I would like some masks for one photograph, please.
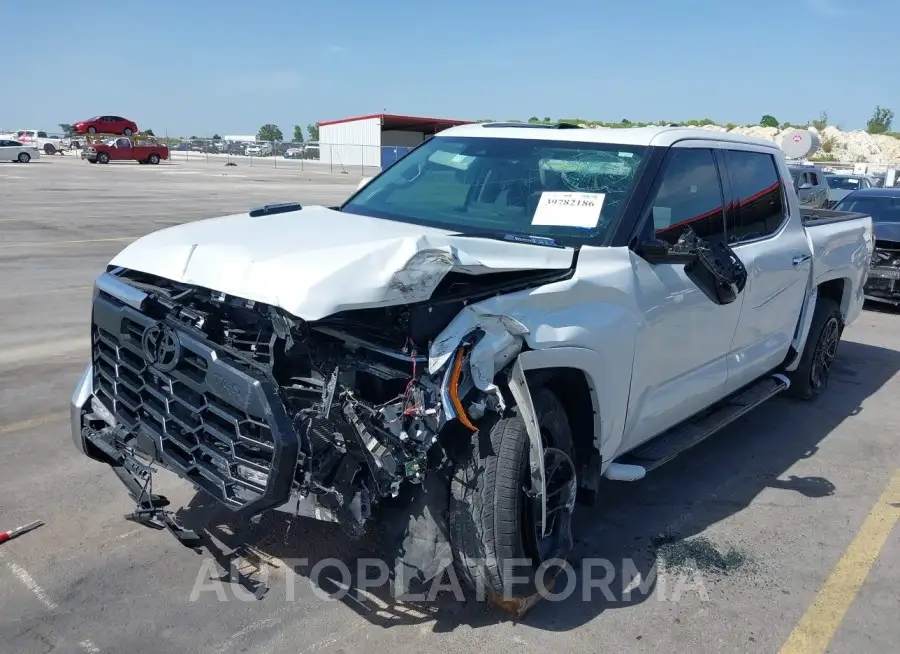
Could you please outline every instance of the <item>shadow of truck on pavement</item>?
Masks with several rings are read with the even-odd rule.
[[[732,423],[729,427],[637,482],[602,482],[595,507],[577,507],[574,523],[575,547],[570,559],[576,582],[567,600],[541,602],[521,620],[535,628],[559,632],[577,628],[609,610],[640,604],[656,595],[661,553],[694,560],[718,573],[743,563],[740,551],[720,552],[696,534],[744,509],[766,488],[788,489],[826,503],[836,489],[827,478],[784,475],[796,462],[815,456],[822,441],[840,424],[865,411],[865,401],[891,380],[900,368],[900,352],[850,341],[842,341],[827,391],[816,401],[805,403],[777,397]],[[232,547],[242,552],[241,543],[247,543],[250,549],[283,560],[306,558],[306,565],[294,568],[298,584],[308,583],[310,572],[317,562],[337,558],[351,571],[350,583],[335,570],[321,569],[315,578],[322,591],[336,594],[346,606],[378,627],[431,623],[433,632],[449,632],[461,625],[480,627],[512,619],[474,598],[460,603],[451,589],[438,594],[433,601],[396,601],[387,584],[369,589],[355,579],[359,559],[380,557],[377,530],[353,541],[335,525],[300,518],[288,530],[286,515],[271,513],[242,533],[232,536],[227,529],[214,534],[225,548],[215,553],[221,565],[227,568]],[[224,522],[226,516],[213,500],[200,493],[179,514],[188,527]],[[590,559],[602,559],[611,563],[613,576],[606,588],[590,587],[585,601],[582,564]],[[250,575],[237,581],[262,597],[262,587]],[[595,584],[609,573],[602,567],[590,570]],[[444,588],[451,588],[448,576],[443,575]],[[637,574],[638,584],[630,584]]]

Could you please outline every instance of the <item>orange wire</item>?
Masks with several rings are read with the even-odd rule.
[[[449,390],[451,401],[457,414],[458,420],[465,426],[473,431],[479,430],[471,421],[467,415],[458,394],[463,358],[464,346],[457,349],[457,354],[449,382]]]

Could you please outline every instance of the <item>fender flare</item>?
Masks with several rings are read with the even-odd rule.
[[[542,530],[546,528],[546,504],[544,458],[539,425],[532,398],[532,394],[525,375],[526,371],[558,367],[578,369],[584,373],[588,381],[594,412],[594,446],[604,462],[613,460],[608,453],[617,449],[621,442],[623,431],[602,419],[602,409],[592,368],[600,372],[602,361],[597,353],[583,348],[567,347],[541,350],[528,350],[520,353],[509,368],[508,387],[518,407],[529,438],[530,470],[530,495],[541,502]]]

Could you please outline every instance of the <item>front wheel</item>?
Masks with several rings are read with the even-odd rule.
[[[817,302],[804,349],[798,369],[787,375],[792,383],[787,392],[788,395],[804,400],[810,400],[820,395],[827,388],[843,329],[843,322],[840,308],[835,301],[827,298],[820,298]]]
[[[103,164],[108,164],[110,160],[110,159],[109,155],[103,152],[102,152],[97,155],[97,159],[98,163]]]
[[[87,131],[90,134],[96,134],[97,131],[95,127],[92,126],[88,128]]]
[[[45,154],[49,155],[53,155],[56,153],[56,149],[54,145],[50,144],[45,144],[43,149],[44,149]]]
[[[17,162],[25,164],[30,162],[31,158],[31,156],[26,152],[20,152],[17,158]]]
[[[452,482],[449,520],[450,538],[456,570],[469,587],[496,599],[520,601],[534,596],[543,588],[552,589],[552,579],[571,549],[571,517],[574,506],[576,486],[575,468],[572,459],[572,435],[565,411],[558,399],[549,389],[543,388],[535,393],[533,400],[542,435],[544,451],[547,504],[547,529],[542,531],[540,504],[524,492],[529,486],[529,440],[524,421],[516,408],[508,415],[487,424],[474,434],[468,459],[457,466]]]

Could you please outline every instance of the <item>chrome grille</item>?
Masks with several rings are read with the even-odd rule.
[[[251,508],[259,511],[287,500],[296,462],[297,438],[278,396],[262,374],[196,334],[175,327],[182,353],[175,368],[165,372],[146,362],[141,342],[144,331],[157,321],[102,293],[95,298],[92,337],[93,388],[96,396],[141,443],[152,443],[149,455],[233,509]]]

